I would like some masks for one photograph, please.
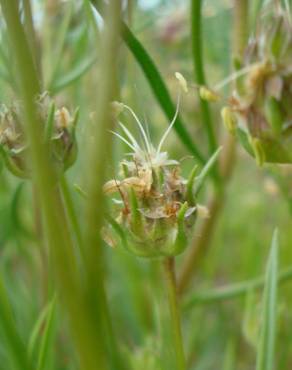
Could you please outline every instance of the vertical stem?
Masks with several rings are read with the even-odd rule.
[[[194,68],[194,73],[196,82],[201,85],[206,85],[206,80],[204,70],[202,40],[202,18],[201,16],[202,0],[191,0],[191,36],[192,52]],[[208,103],[200,98],[201,113],[204,125],[205,125],[208,138],[209,154],[213,154],[217,147],[217,143],[212,124],[212,120],[210,111]]]
[[[79,248],[80,255],[84,261],[84,253],[83,246],[82,235],[79,223],[77,218],[73,200],[72,197],[65,174],[60,180],[60,184],[62,192],[62,195],[69,220],[76,238],[77,243]]]
[[[107,6],[104,6],[105,18],[105,25],[100,47],[100,70],[99,89],[97,93],[98,98],[97,100],[95,121],[91,128],[89,141],[87,168],[88,196],[85,209],[84,246],[85,255],[86,275],[85,274],[86,284],[85,295],[90,304],[92,313],[96,318],[95,328],[101,327],[107,332],[107,348],[110,353],[110,363],[114,369],[124,369],[126,366],[120,358],[117,348],[117,344],[115,337],[112,333],[112,325],[108,311],[109,310],[106,299],[106,294],[104,284],[104,267],[103,244],[100,232],[104,222],[104,213],[105,209],[104,194],[102,189],[106,176],[106,172],[109,162],[112,144],[112,137],[108,132],[109,128],[112,128],[113,123],[112,114],[110,103],[114,98],[117,86],[117,66],[121,20],[121,0],[111,0]],[[101,318],[105,319],[101,322]]]
[[[233,40],[233,52],[236,57],[242,58],[248,36],[248,15],[249,11],[248,0],[234,0],[233,28],[234,33]]]
[[[37,71],[40,82],[42,78],[41,68],[40,51],[40,50],[38,46],[37,37],[35,30],[33,21],[33,17],[31,5],[31,1],[29,0],[23,0],[24,17],[25,21],[24,23],[25,29],[27,36],[28,41],[30,45],[31,50]]]
[[[175,265],[175,261],[174,257],[167,257],[163,262],[164,272],[168,298],[168,302],[170,311],[172,328],[173,339],[176,353],[177,370],[186,370],[186,362],[184,353],[183,342],[181,327],[180,314],[178,304],[177,293],[176,288]]]
[[[32,173],[38,192],[44,217],[44,222],[52,259],[52,264],[56,274],[56,280],[64,307],[68,314],[71,331],[74,338],[80,361],[80,369],[93,370],[100,369],[105,370],[109,368],[110,357],[107,350],[104,328],[104,317],[102,313],[105,308],[104,300],[99,290],[91,291],[93,297],[87,297],[88,289],[82,281],[74,254],[74,249],[57,181],[56,173],[50,159],[49,148],[43,138],[43,129],[36,110],[35,99],[40,91],[40,86],[32,57],[20,18],[16,0],[0,0],[1,6],[14,54],[18,75],[19,93],[23,106],[24,126],[29,144]],[[95,304],[97,299],[99,304],[99,316],[92,308],[92,300]],[[95,279],[93,287],[99,286],[101,275],[90,276]],[[97,258],[91,261],[91,266],[102,264],[101,260]],[[113,42],[106,47],[112,49]],[[91,226],[94,226],[94,220],[91,220]],[[98,177],[98,172],[93,175]],[[120,369],[117,365],[114,369]],[[91,255],[95,258],[99,256]]]
[[[196,272],[202,258],[206,253],[210,245],[217,221],[225,202],[226,188],[229,178],[230,178],[235,161],[235,141],[233,136],[228,135],[224,144],[224,150],[220,166],[221,177],[224,181],[223,184],[222,191],[217,191],[212,197],[208,203],[208,207],[210,211],[210,217],[202,223],[193,240],[192,245],[182,264],[181,272],[178,281],[178,291],[180,295],[185,291]],[[233,54],[238,57],[242,57],[243,52],[247,41],[248,19],[249,0],[234,0],[233,25]],[[198,6],[198,0],[192,0],[194,5]]]

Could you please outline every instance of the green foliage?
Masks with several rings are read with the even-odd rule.
[[[120,1],[0,0],[2,19],[0,26],[0,102],[9,107],[19,107],[17,122],[22,128],[21,135],[11,126],[8,133],[16,146],[7,148],[1,126],[0,135],[0,241],[0,370],[228,370],[252,368],[258,370],[290,370],[292,338],[291,289],[292,269],[291,188],[292,174],[290,166],[263,165],[260,169],[238,144],[236,134],[245,148],[261,164],[275,152],[281,157],[280,146],[290,156],[289,82],[291,78],[290,59],[278,57],[282,52],[282,30],[291,27],[291,1],[201,0],[168,1],[160,0],[154,2],[130,0],[120,9]],[[270,89],[268,99],[261,99],[267,91],[259,90],[256,103],[267,120],[272,141],[265,145],[245,134],[228,98],[233,88],[242,93],[246,79],[241,58],[248,36],[257,36],[264,21],[274,36],[266,40],[273,66],[284,63],[285,94],[276,97]],[[71,137],[78,146],[69,157],[66,175],[53,164],[52,157],[62,157],[61,141],[72,149],[68,136],[54,131],[56,112],[65,105],[72,114]],[[42,118],[38,116],[36,97],[48,90],[53,99]],[[275,28],[266,16],[281,3],[286,21]],[[127,106],[134,108],[144,130],[125,114],[118,118],[113,109]],[[187,81],[188,92],[180,93],[177,113],[175,104],[179,91],[176,72]],[[18,148],[26,140],[21,157],[31,168],[30,176],[22,175]],[[186,292],[180,293],[180,286],[187,264],[190,271]],[[110,130],[123,137],[137,154],[129,156],[129,148],[111,135]],[[202,91],[215,93],[216,101],[211,103],[199,97]],[[270,235],[275,226],[280,228],[281,248],[275,231],[269,252]],[[230,62],[235,54],[238,78],[234,77]],[[161,149],[154,151],[159,138],[168,136]],[[227,134],[221,122],[220,110],[232,135]],[[150,165],[151,175],[148,184],[142,174]],[[109,181],[111,191],[105,197],[104,190]],[[168,123],[172,127],[163,137]],[[122,101],[112,106],[111,101]]]

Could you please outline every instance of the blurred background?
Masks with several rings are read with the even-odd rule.
[[[280,234],[280,269],[292,264],[291,190],[292,172],[290,166],[273,166],[269,165],[259,168],[250,156],[239,146],[234,161],[234,170],[226,191],[223,208],[214,227],[208,251],[200,261],[186,295],[212,288],[261,276],[264,272],[273,231],[278,226]],[[101,17],[92,10],[88,1],[34,0],[34,15],[39,42],[42,46],[43,81],[50,94],[60,103],[74,109],[80,106],[80,117],[77,132],[79,150],[77,162],[67,173],[78,215],[82,220],[82,197],[75,189],[76,185],[86,192],[84,170],[86,158],[86,133],[96,108],[98,80],[99,37],[103,24]],[[132,257],[120,250],[105,246],[107,279],[106,287],[119,341],[134,370],[171,369],[171,364],[161,364],[158,355],[164,333],[159,324],[167,308],[162,303],[161,275],[158,263]],[[0,266],[12,303],[21,337],[27,341],[44,304],[46,275],[38,242],[38,231],[35,225],[34,198],[30,183],[13,177],[1,163],[0,179]],[[261,290],[230,300],[198,304],[183,314],[183,329],[189,368],[195,370],[230,369],[245,370],[254,369],[261,300]],[[207,144],[201,118],[196,87],[194,83],[190,38],[189,1],[129,0],[124,7],[124,16],[131,29],[152,57],[169,87],[173,101],[177,99],[178,85],[173,73],[179,71],[190,83],[190,92],[182,97],[180,112],[192,137],[206,156]],[[206,79],[210,88],[231,74],[232,24],[233,0],[204,0],[203,5],[203,47]],[[133,57],[121,41],[120,47],[119,72],[117,79],[117,99],[131,106],[149,130],[153,143],[157,144],[167,126],[168,122],[153,96],[147,81]],[[290,284],[282,284],[279,293],[277,356],[277,368],[283,370],[292,368],[292,315],[290,310],[292,299]],[[78,369],[66,323],[58,308],[51,340],[49,369]],[[13,102],[13,76],[8,74],[14,67],[3,30],[1,37],[0,52],[0,100],[8,105]],[[171,158],[182,159],[183,174],[187,175],[196,160],[181,143],[173,130],[166,143]],[[227,136],[221,121],[220,102],[211,105],[212,115],[217,137],[222,144]],[[118,174],[118,163],[127,149],[122,143],[115,139],[113,165],[107,169],[109,179]],[[4,341],[0,339],[0,369],[7,370],[10,362]],[[212,180],[208,182],[198,203],[207,204],[213,190]],[[136,127],[130,117],[126,116],[123,122],[135,132]],[[178,272],[187,253],[186,251],[178,260]],[[227,86],[224,92],[227,96],[232,86]]]

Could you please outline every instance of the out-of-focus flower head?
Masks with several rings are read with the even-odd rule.
[[[245,52],[243,63],[239,66],[240,70],[235,73],[237,77],[235,90],[229,100],[228,105],[222,111],[222,117],[227,127],[231,132],[236,132],[241,142],[247,151],[256,158],[259,166],[265,162],[284,163],[292,163],[292,61],[292,29],[290,12],[275,4],[268,7],[259,19],[255,36],[251,38]]]
[[[36,102],[37,112],[40,123],[44,125],[44,137],[39,140],[46,140],[49,147],[53,163],[59,173],[63,173],[74,163],[77,153],[77,146],[75,136],[75,129],[78,118],[78,112],[76,111],[73,116],[64,106],[56,110],[54,104],[46,92],[37,98]],[[22,108],[20,103],[9,108],[3,104],[0,109],[0,145],[1,153],[8,169],[15,175],[22,178],[29,178],[31,174],[31,170],[27,154],[28,150],[28,145],[25,138],[23,127]]]

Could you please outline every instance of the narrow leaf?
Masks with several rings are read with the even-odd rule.
[[[58,78],[54,81],[49,89],[54,95],[69,85],[73,83],[83,76],[94,64],[96,61],[96,57],[94,56],[90,56],[89,58],[83,59],[71,70],[66,74]]]
[[[194,196],[197,196],[205,180],[213,166],[217,159],[222,149],[222,147],[219,147],[214,154],[213,154],[205,165],[200,173],[200,174],[195,180],[195,182],[193,192]]]
[[[257,356],[256,370],[274,370],[275,339],[276,335],[276,326],[277,304],[277,288],[278,266],[278,232],[277,229],[274,233],[271,248],[269,259],[267,265],[266,272],[265,285],[263,297],[263,311],[261,327],[260,339]]]
[[[28,370],[33,369],[29,361],[24,344],[21,339],[18,333],[15,323],[12,311],[10,304],[10,301],[1,276],[0,277],[0,327],[3,331],[5,339],[5,342],[11,355],[12,360],[14,364],[14,369],[23,370]]]
[[[51,346],[51,340],[53,329],[54,318],[56,303],[56,301],[55,296],[49,306],[47,316],[46,322],[43,334],[41,340],[37,364],[37,370],[44,370],[48,361],[49,350]]]
[[[52,301],[45,305],[46,306],[42,309],[30,335],[28,345],[28,352],[30,357],[33,357],[35,353],[38,346],[38,341],[41,330],[44,325],[45,322],[47,322],[51,310],[55,300],[54,298]]]
[[[49,77],[49,82],[50,80],[49,87],[53,84],[50,82],[54,80],[58,70],[62,55],[65,44],[66,38],[69,28],[73,12],[73,3],[70,4],[69,3],[66,12],[66,14],[64,14],[61,25],[58,29],[58,33],[54,38],[54,55],[50,55],[51,58],[53,58],[51,73]]]

